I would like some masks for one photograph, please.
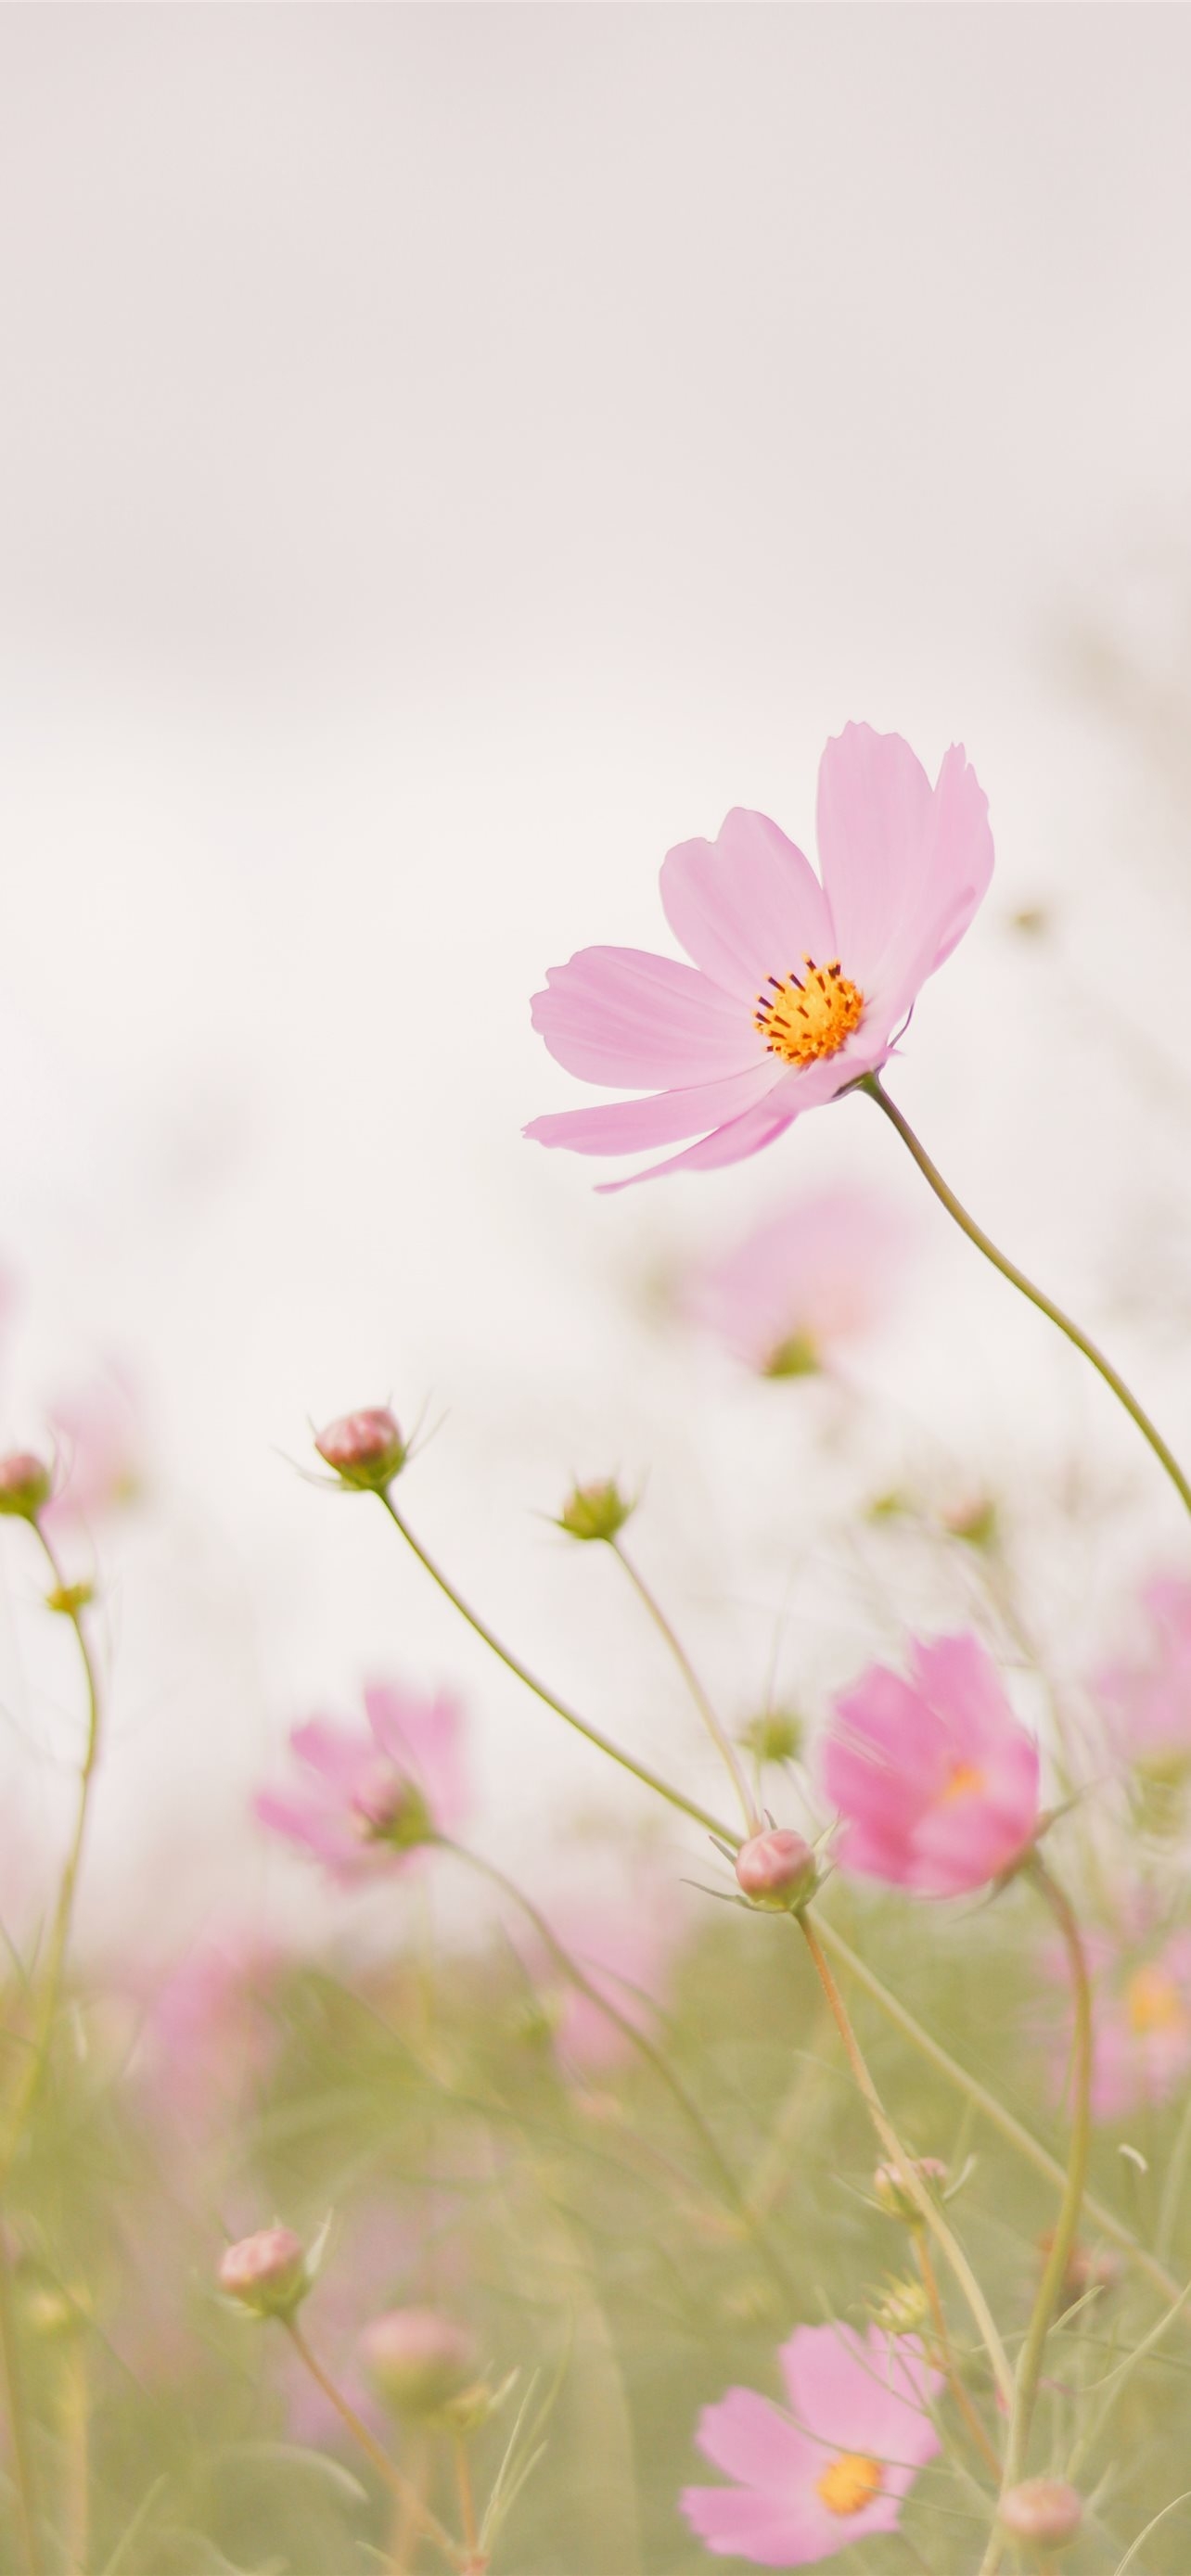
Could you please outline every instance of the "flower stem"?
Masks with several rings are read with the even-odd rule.
[[[995,1246],[954,1195],[899,1109],[893,1104],[875,1072],[861,1077],[854,1087],[874,1099],[903,1140],[927,1182],[958,1226],[1001,1274],[1044,1314],[1092,1364],[1137,1426],[1161,1464],[1187,1510],[1191,1513],[1191,1484],[1156,1427],[1110,1361],[1072,1319]]]
[[[1073,1982],[1075,2021],[1072,2131],[1066,2184],[1048,2256],[1018,2361],[1015,2394],[1006,2458],[1005,2485],[1013,2485],[1023,2472],[1044,2349],[1076,2239],[1083,2202],[1090,2147],[1093,2040],[1091,1986],[1079,1928],[1071,1904],[1036,1851],[1025,1872],[1052,1911],[1068,1952]]]
[[[856,2081],[883,2149],[895,2166],[903,2188],[940,2246],[967,2301],[990,2359],[996,2383],[1007,2406],[1013,2405],[1014,2378],[1000,2335],[973,2270],[945,2218],[921,2179],[890,2120],[871,2075],[807,1908],[797,1918]]]
[[[461,2520],[467,2552],[463,2576],[483,2576],[489,2561],[481,2548],[465,2434],[458,2432],[453,2436],[453,2449]]]
[[[734,1843],[739,1840],[706,1809],[680,1792],[589,1723],[545,1686],[496,1637],[462,1597],[410,1529],[385,1490],[379,1497],[391,1520],[437,1586],[473,1630],[508,1669],[551,1710],[606,1755],[677,1809],[710,1831]]]
[[[426,2503],[419,2492],[381,2448],[369,2430],[318,2361],[295,2317],[291,2316],[281,2321],[306,2369],[376,2471],[419,2528],[434,2543],[455,2569],[463,2571],[467,2557]]]
[[[42,2576],[44,2564],[40,2543],[37,2502],[24,2401],[24,2392],[12,2305],[9,2249],[0,2231],[0,2382],[3,2386],[11,2443],[17,2518],[28,2576]]]
[[[939,2288],[924,2231],[919,2225],[912,2230],[915,2253],[928,2302],[939,2360],[958,2410],[985,2463],[999,2481],[1001,2473],[1001,2463],[960,2377],[950,2340]]]
[[[741,1805],[748,1836],[761,1831],[762,1821],[737,1754],[700,1679],[673,1626],[617,1536],[608,1541],[678,1667],[710,1737],[725,1764]]]
[[[0,2193],[4,2188],[38,2097],[48,2061],[72,1926],[75,1898],[90,1808],[91,1789],[101,1750],[101,1706],[97,1676],[82,1616],[81,1606],[73,1602],[66,1612],[74,1631],[83,1669],[87,1700],[87,1725],[74,1830],[62,1874],[44,1970],[32,2044],[0,2152]],[[32,1525],[52,1575],[56,1592],[68,1603],[71,1598],[49,1538],[38,1521]]]

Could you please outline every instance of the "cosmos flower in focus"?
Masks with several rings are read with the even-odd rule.
[[[991,1660],[974,1636],[961,1635],[911,1643],[909,1679],[876,1664],[835,1700],[824,1751],[823,1774],[827,1794],[845,1822],[837,1848],[841,1866],[927,1895],[944,1896],[972,1891],[996,1877],[1021,1855],[1035,1835],[1039,1814],[1039,1761],[1036,1745],[1015,1717]]]
[[[778,2352],[789,2411],[751,2390],[735,2387],[700,2417],[696,2440],[705,2457],[738,2483],[715,2487],[690,2487],[679,2498],[689,2524],[712,2553],[779,2568],[811,2565],[867,2538],[897,2531],[903,2501],[921,2467],[939,2452],[939,2438],[927,2410],[942,2386],[942,2374],[927,2366],[918,2339],[906,2336],[892,2345],[872,2326],[864,2336],[844,2325],[801,2326]]]
[[[994,858],[985,797],[960,745],[947,751],[935,787],[903,739],[851,723],[826,746],[819,771],[817,825],[822,884],[804,856],[766,816],[738,808],[729,814],[714,845],[699,839],[670,850],[661,872],[661,899],[670,929],[693,962],[624,947],[589,947],[548,973],[546,989],[533,998],[533,1022],[557,1062],[583,1080],[615,1089],[641,1088],[645,1097],[539,1117],[524,1132],[538,1142],[592,1155],[628,1153],[697,1138],[680,1153],[627,1178],[680,1168],[705,1169],[736,1162],[773,1141],[798,1116],[885,1063],[923,983],[943,964],[971,922],[989,883]]]
[[[307,1785],[290,1792],[266,1790],[255,1799],[255,1812],[262,1823],[321,1860],[334,1877],[345,1882],[366,1880],[403,1866],[438,1834],[453,1832],[467,1807],[462,1757],[462,1715],[456,1700],[443,1693],[428,1699],[394,1684],[375,1684],[363,1693],[367,1732],[321,1718],[312,1719],[292,1732],[289,1747],[307,1775]]]
[[[843,1187],[797,1198],[766,1217],[726,1253],[693,1268],[683,1284],[679,1302],[688,1319],[715,1334],[747,1366],[765,1377],[808,1375],[824,1366],[839,1348],[877,1328],[886,1313],[905,1249],[906,1228],[896,1212],[873,1194]]]

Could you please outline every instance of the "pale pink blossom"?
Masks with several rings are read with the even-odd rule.
[[[333,1876],[345,1882],[367,1879],[405,1865],[438,1834],[452,1833],[467,1806],[462,1751],[462,1712],[454,1698],[442,1692],[428,1699],[399,1685],[377,1683],[363,1692],[367,1731],[315,1717],[292,1732],[289,1746],[308,1776],[308,1786],[292,1792],[263,1791],[254,1804],[259,1821],[322,1861]]]
[[[916,2337],[890,2342],[871,2326],[864,2336],[844,2325],[800,2326],[779,2352],[787,2406],[738,2386],[701,2414],[696,2440],[703,2455],[738,2484],[686,2489],[679,2500],[690,2525],[711,2552],[781,2569],[813,2564],[864,2539],[896,2531],[903,2502],[920,2469],[939,2452],[940,2440],[927,2409],[940,2393],[942,2374],[928,2366]]]
[[[120,1377],[110,1375],[61,1398],[46,1415],[56,1443],[55,1491],[45,1516],[50,1525],[92,1521],[104,1513],[136,1499],[142,1483],[141,1433],[131,1389]]]
[[[1039,1816],[1039,1762],[1036,1744],[1014,1716],[994,1665],[971,1634],[911,1643],[909,1679],[876,1664],[835,1700],[822,1763],[826,1792],[845,1822],[837,1849],[843,1867],[927,1895],[955,1895],[980,1887],[1009,1867],[1031,1843]]]
[[[524,1132],[546,1145],[601,1156],[701,1139],[643,1173],[731,1164],[772,1142],[802,1111],[825,1102],[888,1059],[923,982],[946,960],[970,923],[989,883],[994,858],[985,797],[959,745],[947,751],[935,787],[903,739],[851,723],[826,746],[819,770],[817,825],[822,884],[803,855],[766,816],[739,808],[729,814],[714,845],[699,839],[670,850],[661,873],[661,896],[669,927],[692,961],[617,946],[585,949],[548,974],[546,990],[534,997],[533,1022],[557,1061],[581,1079],[613,1089],[641,1088],[648,1096],[540,1117]]]
[[[725,1253],[692,1268],[680,1291],[680,1304],[688,1319],[716,1334],[745,1365],[769,1377],[805,1374],[823,1366],[840,1348],[874,1330],[887,1314],[905,1251],[907,1229],[896,1211],[874,1194],[839,1186],[794,1200],[768,1215]]]
[[[1142,1651],[1132,1659],[1121,1658],[1103,1666],[1093,1682],[1096,1694],[1106,1713],[1114,1747],[1121,1759],[1174,1783],[1191,1769],[1191,1582],[1177,1577],[1160,1577],[1146,1585],[1140,1595],[1147,1631]]]
[[[1082,1936],[1092,1981],[1093,2028],[1092,2113],[1108,2123],[1169,2102],[1181,2091],[1191,2067],[1191,1931],[1178,1931],[1164,1940],[1114,1936],[1093,1930]],[[1044,1973],[1070,1991],[1070,1970],[1065,1948],[1056,1944],[1043,1954]],[[1053,2093],[1060,2096],[1067,2082],[1068,2051],[1058,2056],[1047,2046]]]
[[[684,1925],[681,1913],[652,1904],[642,1893],[632,1897],[609,1890],[552,1902],[542,1910],[556,1939],[581,1972],[592,1993],[585,1993],[567,1974],[559,1959],[534,1937],[527,1944],[528,1964],[550,2001],[555,2052],[564,2075],[583,2078],[605,2074],[633,2058],[633,2040],[603,2006],[610,2005],[621,2023],[651,2036],[667,1997]]]
[[[150,1994],[142,2025],[140,2054],[151,2097],[191,2139],[227,2125],[259,2089],[276,2053],[277,2025],[272,1999],[283,1954],[252,1932],[235,1930],[218,1939],[202,1939],[189,1949]]]

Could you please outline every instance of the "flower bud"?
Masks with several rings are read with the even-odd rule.
[[[1077,2535],[1083,2519],[1082,2499],[1072,2486],[1060,2480],[1037,2477],[1025,2481],[1009,2490],[1000,2501],[999,2517],[1003,2530],[1016,2541],[1035,2542],[1050,2550],[1063,2547]]]
[[[316,1436],[315,1449],[346,1485],[362,1490],[384,1492],[403,1467],[408,1452],[398,1424],[389,1408],[366,1408],[336,1420]]]
[[[930,2316],[928,2295],[920,2280],[889,2277],[884,2296],[872,2307],[873,2322],[886,2333],[897,2336],[921,2333]]]
[[[738,1741],[758,1762],[776,1765],[796,1761],[801,1753],[804,1736],[803,1720],[793,1710],[771,1710],[753,1719],[741,1731]]]
[[[813,1851],[800,1834],[788,1829],[771,1828],[743,1842],[735,1856],[735,1869],[739,1887],[752,1904],[765,1909],[798,1912],[813,1894],[817,1883],[817,1867]]]
[[[303,2246],[297,2236],[283,2226],[260,2231],[228,2247],[218,2266],[218,2282],[223,2292],[257,2316],[287,2316],[298,2306],[310,2288]]]
[[[976,1550],[992,1548],[999,1535],[999,1519],[996,1505],[992,1497],[974,1496],[956,1505],[944,1513],[944,1522],[951,1535]]]
[[[924,2224],[920,2208],[908,2191],[896,2164],[884,2162],[877,2166],[873,2179],[874,2194],[880,2208],[888,2215],[899,2218],[906,2226],[917,2227]],[[938,2197],[948,2177],[948,2167],[942,2160],[932,2157],[908,2159],[913,2171],[932,2197]]]
[[[794,1333],[777,1344],[770,1353],[764,1363],[762,1374],[771,1379],[782,1379],[819,1374],[821,1365],[818,1349],[812,1336],[807,1331]]]
[[[50,1469],[34,1453],[16,1452],[0,1459],[0,1514],[25,1518],[33,1522],[50,1498],[53,1483]]]
[[[575,1487],[567,1498],[557,1525],[577,1540],[611,1542],[630,1517],[634,1505],[622,1496],[614,1480],[606,1480]]]
[[[469,2333],[455,2322],[433,2310],[412,2307],[383,2313],[365,2329],[360,2339],[360,2354],[380,2396],[398,2413],[422,2417],[440,2414],[467,2392],[475,2370],[475,2346]]]

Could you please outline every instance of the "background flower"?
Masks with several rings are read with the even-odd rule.
[[[845,1821],[837,1850],[844,1867],[930,1895],[955,1895],[981,1886],[1008,1866],[1029,1842],[1038,1820],[1039,1765],[1037,1747],[1013,1714],[994,1666],[974,1636],[962,1635],[912,1643],[908,1680],[877,1664],[836,1699],[822,1757],[826,1792]]]
[[[350,1882],[405,1866],[436,1832],[452,1832],[466,1809],[460,1704],[444,1692],[427,1699],[397,1684],[376,1683],[363,1692],[368,1731],[348,1729],[330,1719],[314,1718],[291,1733],[290,1748],[310,1776],[310,1787],[291,1793],[269,1790],[258,1793],[254,1809],[261,1822],[322,1861],[334,1876]]]
[[[837,1349],[880,1324],[895,1291],[905,1252],[908,1229],[898,1211],[876,1194],[843,1185],[794,1198],[761,1221],[727,1251],[689,1269],[678,1296],[687,1318],[717,1335],[748,1366],[770,1377],[805,1373],[829,1362]]]

